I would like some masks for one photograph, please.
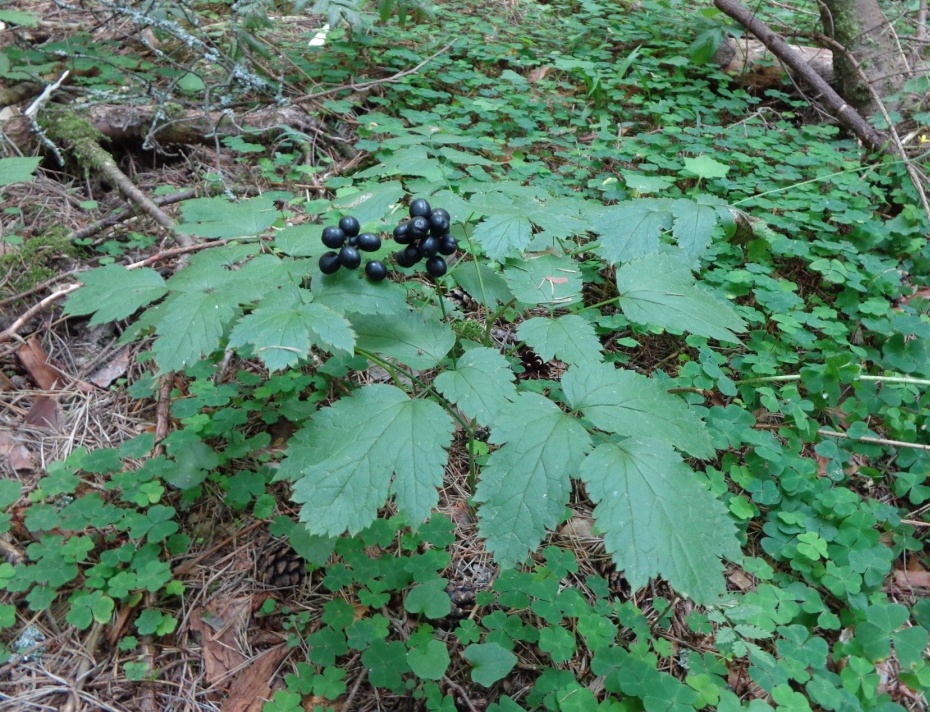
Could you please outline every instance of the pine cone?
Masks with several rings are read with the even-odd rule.
[[[295,588],[300,586],[306,578],[306,561],[284,540],[278,540],[265,547],[256,563],[256,579],[266,585],[278,589]]]

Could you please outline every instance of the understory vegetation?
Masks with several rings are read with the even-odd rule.
[[[350,2],[321,2],[292,24],[273,3],[166,3],[158,12],[99,1],[101,13],[151,34],[140,57],[116,30],[103,38],[79,31],[42,46],[9,45],[0,50],[0,76],[11,82],[50,74],[69,55],[75,95],[104,104],[122,90],[159,107],[154,123],[172,123],[191,110],[231,115],[247,106],[313,105],[314,125],[214,132],[206,147],[147,146],[123,161],[186,162],[187,185],[174,174],[148,186],[160,195],[197,187],[199,194],[179,203],[174,231],[191,249],[174,251],[147,222],[67,243],[81,287],[68,295],[57,321],[32,321],[34,333],[101,328],[133,354],[133,367],[106,388],[140,420],[93,441],[75,435],[61,456],[0,480],[5,563],[0,563],[0,645],[4,710],[67,634],[82,642],[113,679],[87,694],[123,710],[150,691],[159,709],[217,709],[248,697],[230,678],[248,667],[266,685],[248,708],[274,712],[348,709],[662,711],[926,710],[930,619],[928,386],[930,382],[930,224],[902,160],[869,154],[789,87],[752,90],[708,60],[715,41],[739,29],[709,7],[671,0],[560,0],[480,5],[457,0],[435,8],[385,0],[369,15]],[[61,229],[22,205],[5,214],[3,269],[10,271],[4,328],[36,298],[31,288],[51,274],[30,228],[44,219],[57,245]],[[395,230],[416,198],[447,211],[455,249],[439,267],[403,266]],[[387,265],[386,280],[335,266],[320,235],[348,215],[381,241],[364,257]],[[237,600],[241,658],[207,662]],[[812,5],[773,12],[800,31]],[[251,658],[274,645],[276,665],[258,674]],[[930,134],[930,115],[918,114],[915,131]],[[82,199],[83,168],[68,164]],[[166,689],[196,689],[184,703]],[[19,158],[9,176],[40,161]]]

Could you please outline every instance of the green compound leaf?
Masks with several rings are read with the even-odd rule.
[[[549,399],[537,394],[523,393],[513,402],[503,408],[492,432],[491,441],[502,446],[492,454],[482,472],[474,499],[482,504],[479,513],[479,530],[489,549],[502,566],[508,566],[525,559],[527,553],[537,548],[548,529],[556,526],[563,514],[570,490],[569,477],[574,474],[591,443],[588,433],[577,421],[564,413]]]
[[[472,680],[485,687],[489,687],[509,674],[517,662],[517,658],[514,654],[497,643],[471,644],[464,651],[464,657],[474,665],[471,671]]]
[[[408,311],[392,314],[388,320],[382,315],[352,315],[351,321],[357,336],[357,350],[372,352],[393,358],[416,369],[425,370],[437,366],[455,344],[455,335],[451,327],[437,318],[431,318],[431,313]]]
[[[601,360],[601,344],[595,333],[593,326],[578,315],[570,314],[555,318],[535,317],[521,323],[517,330],[518,337],[537,353],[543,361],[551,361],[554,357],[572,365],[595,363]]]
[[[425,680],[440,680],[446,672],[451,661],[446,645],[441,640],[431,639],[422,645],[411,649],[407,654],[407,662],[414,674],[418,677]]]
[[[474,230],[473,239],[480,245],[487,256],[494,261],[502,262],[509,257],[516,257],[526,248],[532,237],[532,225],[526,217],[504,214],[498,214],[490,217],[481,222]]]
[[[576,640],[573,633],[559,626],[547,626],[540,629],[539,646],[542,651],[548,653],[553,663],[563,663],[571,659],[576,649]]]
[[[600,529],[605,532],[605,544],[619,570],[623,570],[634,590],[646,584],[651,577],[662,576],[678,591],[700,603],[709,603],[726,590],[721,556],[735,561],[741,556],[735,528],[723,505],[695,478],[694,474],[668,444],[658,439],[631,438],[619,444],[607,443],[597,446],[582,462],[579,475],[586,482],[588,495],[598,504],[594,513]]]
[[[434,384],[439,392],[459,408],[468,418],[476,420],[479,424],[489,425],[501,410],[515,394],[514,375],[505,357],[496,349],[480,347],[469,350],[458,359],[453,370],[445,371],[435,378]]]
[[[553,308],[563,307],[581,301],[582,279],[581,273],[576,262],[569,257],[546,254],[540,256],[529,256],[523,261],[505,270],[504,276],[510,290],[518,302],[527,306],[543,305]]]
[[[224,197],[209,197],[189,200],[181,204],[181,210],[185,221],[176,228],[179,232],[196,235],[207,238],[217,238],[221,239],[254,236],[260,235],[272,225],[278,216],[273,200],[266,197],[254,197],[234,204]]]
[[[193,292],[177,294],[171,297],[164,303],[156,333],[157,337],[152,349],[159,367],[159,374],[182,370],[218,348],[227,326],[239,311],[223,293]]]
[[[333,208],[337,211],[354,216],[363,226],[381,219],[390,212],[391,206],[396,204],[405,196],[405,191],[401,183],[396,181],[390,181],[381,184],[364,186],[360,189],[354,189],[350,192],[340,194],[333,202]],[[319,233],[321,228],[317,227],[317,242],[319,242]]]
[[[448,615],[451,609],[451,599],[445,590],[448,580],[441,578],[435,578],[413,587],[409,592],[404,603],[406,610],[411,613],[421,613],[428,618],[433,619],[443,618]]]
[[[720,178],[725,177],[729,170],[728,166],[713,159],[706,155],[702,155],[695,158],[684,158],[684,170],[689,172],[703,179],[712,178]]]
[[[624,436],[656,437],[696,457],[707,458],[714,454],[712,442],[703,422],[693,410],[679,398],[668,393],[663,386],[654,380],[631,371],[618,369],[611,364],[592,364],[581,367],[572,367],[562,377],[562,387],[569,404],[572,408],[581,410],[594,426],[604,431]]]
[[[36,171],[41,160],[41,157],[17,157],[13,158],[6,158],[0,159],[0,187],[17,183],[34,181]]]
[[[429,156],[425,147],[419,146],[413,146],[399,149],[389,155],[379,164],[355,174],[356,178],[363,178],[389,176],[419,176],[432,183],[443,184],[445,176],[443,168],[439,161]]]
[[[314,224],[300,224],[287,227],[275,233],[273,245],[276,249],[292,257],[311,258],[317,259],[323,254],[331,249],[323,244],[321,240],[322,226]]]
[[[348,321],[325,306],[313,303],[302,303],[304,298],[309,298],[310,294],[293,286],[266,296],[260,307],[240,320],[231,333],[229,346],[234,348],[249,344],[254,346],[256,354],[270,370],[281,370],[297,364],[308,352],[311,346],[317,346],[325,350],[352,353],[355,345],[355,335]]]
[[[622,202],[599,211],[592,223],[592,230],[600,235],[598,253],[611,264],[617,264],[655,253],[659,250],[661,232],[672,227],[672,216],[669,210],[671,200],[664,199],[640,198],[635,200]]]
[[[118,265],[109,265],[80,274],[82,287],[69,296],[65,309],[65,314],[71,316],[94,314],[89,324],[94,325],[128,318],[138,309],[164,296],[167,291],[165,281],[156,271],[149,269],[130,270]]]
[[[448,448],[452,440],[453,426],[451,417],[436,403],[426,400],[411,400],[401,389],[376,383],[363,388],[318,413],[309,425],[296,435],[287,457],[280,467],[279,477],[295,480],[293,499],[303,504],[300,517],[312,534],[335,536],[347,531],[354,535],[370,525],[390,493],[394,494],[398,508],[414,523],[427,518],[438,501],[437,487],[442,483]]]
[[[672,202],[671,209],[674,220],[672,233],[677,243],[691,259],[698,259],[710,244],[713,234],[713,230],[717,223],[717,212],[715,208],[709,205],[705,205],[686,199],[679,199]]]
[[[620,295],[617,302],[624,314],[633,322],[687,332],[728,342],[739,342],[734,332],[745,330],[745,324],[728,302],[697,286],[690,269],[682,257],[673,253],[663,252],[626,264],[617,271],[616,279]]]
[[[313,279],[312,290],[315,302],[326,306],[340,314],[356,314],[379,315],[384,319],[389,315],[404,313],[408,310],[405,290],[397,284],[390,281],[372,282],[357,271],[342,270],[333,275],[323,276]]]

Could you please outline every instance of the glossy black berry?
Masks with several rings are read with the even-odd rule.
[[[381,246],[381,240],[379,236],[373,233],[363,233],[357,236],[357,246],[359,250],[366,252],[373,252],[378,250]]]
[[[360,231],[360,224],[358,220],[351,216],[345,216],[339,220],[339,228],[342,229],[347,237],[352,237],[358,235]]]
[[[426,263],[426,270],[430,276],[437,278],[446,274],[447,269],[447,265],[444,259],[440,256],[432,256]]]
[[[446,234],[450,228],[450,219],[444,215],[438,213],[438,211],[434,211],[428,219],[429,221],[430,231],[432,235],[439,236]]]
[[[336,252],[330,251],[322,255],[319,260],[319,267],[322,273],[327,275],[335,273],[341,266],[340,256]]]
[[[419,198],[412,201],[409,208],[409,213],[411,218],[422,216],[423,217],[428,217],[431,213],[431,208],[428,202],[425,199]]]
[[[322,233],[322,241],[325,246],[335,249],[340,247],[345,243],[346,235],[342,229],[334,226],[325,227]]]
[[[351,236],[353,237],[348,237],[347,241],[346,239],[346,244],[351,247],[358,247],[358,236]]]
[[[394,240],[399,244],[405,245],[410,243],[412,239],[411,235],[409,233],[409,222],[405,222],[396,226],[393,231]]]
[[[439,253],[443,255],[452,255],[458,250],[458,242],[456,238],[450,235],[444,235],[439,241]]]
[[[341,265],[349,269],[355,269],[361,265],[361,256],[357,248],[349,246],[345,246],[340,251],[338,256]]]
[[[412,219],[408,224],[409,225],[408,232],[414,239],[419,239],[425,237],[429,232],[429,222],[425,217],[419,216]]]
[[[376,281],[380,281],[386,278],[388,273],[387,267],[381,261],[369,261],[365,267],[365,272],[369,279]]]
[[[450,213],[446,210],[442,208],[437,208],[432,210],[430,217],[431,218],[435,216],[444,218],[451,226],[451,217]]]
[[[431,236],[427,236],[420,241],[419,248],[421,255],[425,257],[433,257],[439,251],[440,241],[437,237]]]
[[[408,258],[405,250],[400,250],[395,253],[394,258],[397,265],[401,267],[412,267],[419,261],[419,257],[412,259]]]
[[[412,264],[416,264],[422,258],[422,254],[419,249],[418,245],[412,244],[406,247],[403,252],[405,256],[406,261],[410,261]]]

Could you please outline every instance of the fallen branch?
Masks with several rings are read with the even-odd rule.
[[[842,125],[848,129],[870,150],[886,153],[892,153],[885,137],[877,131],[850,105],[841,97],[793,51],[787,43],[752,12],[735,0],[714,0],[715,6],[742,25],[755,36],[781,61],[787,66],[802,80],[819,93],[819,98]]]

